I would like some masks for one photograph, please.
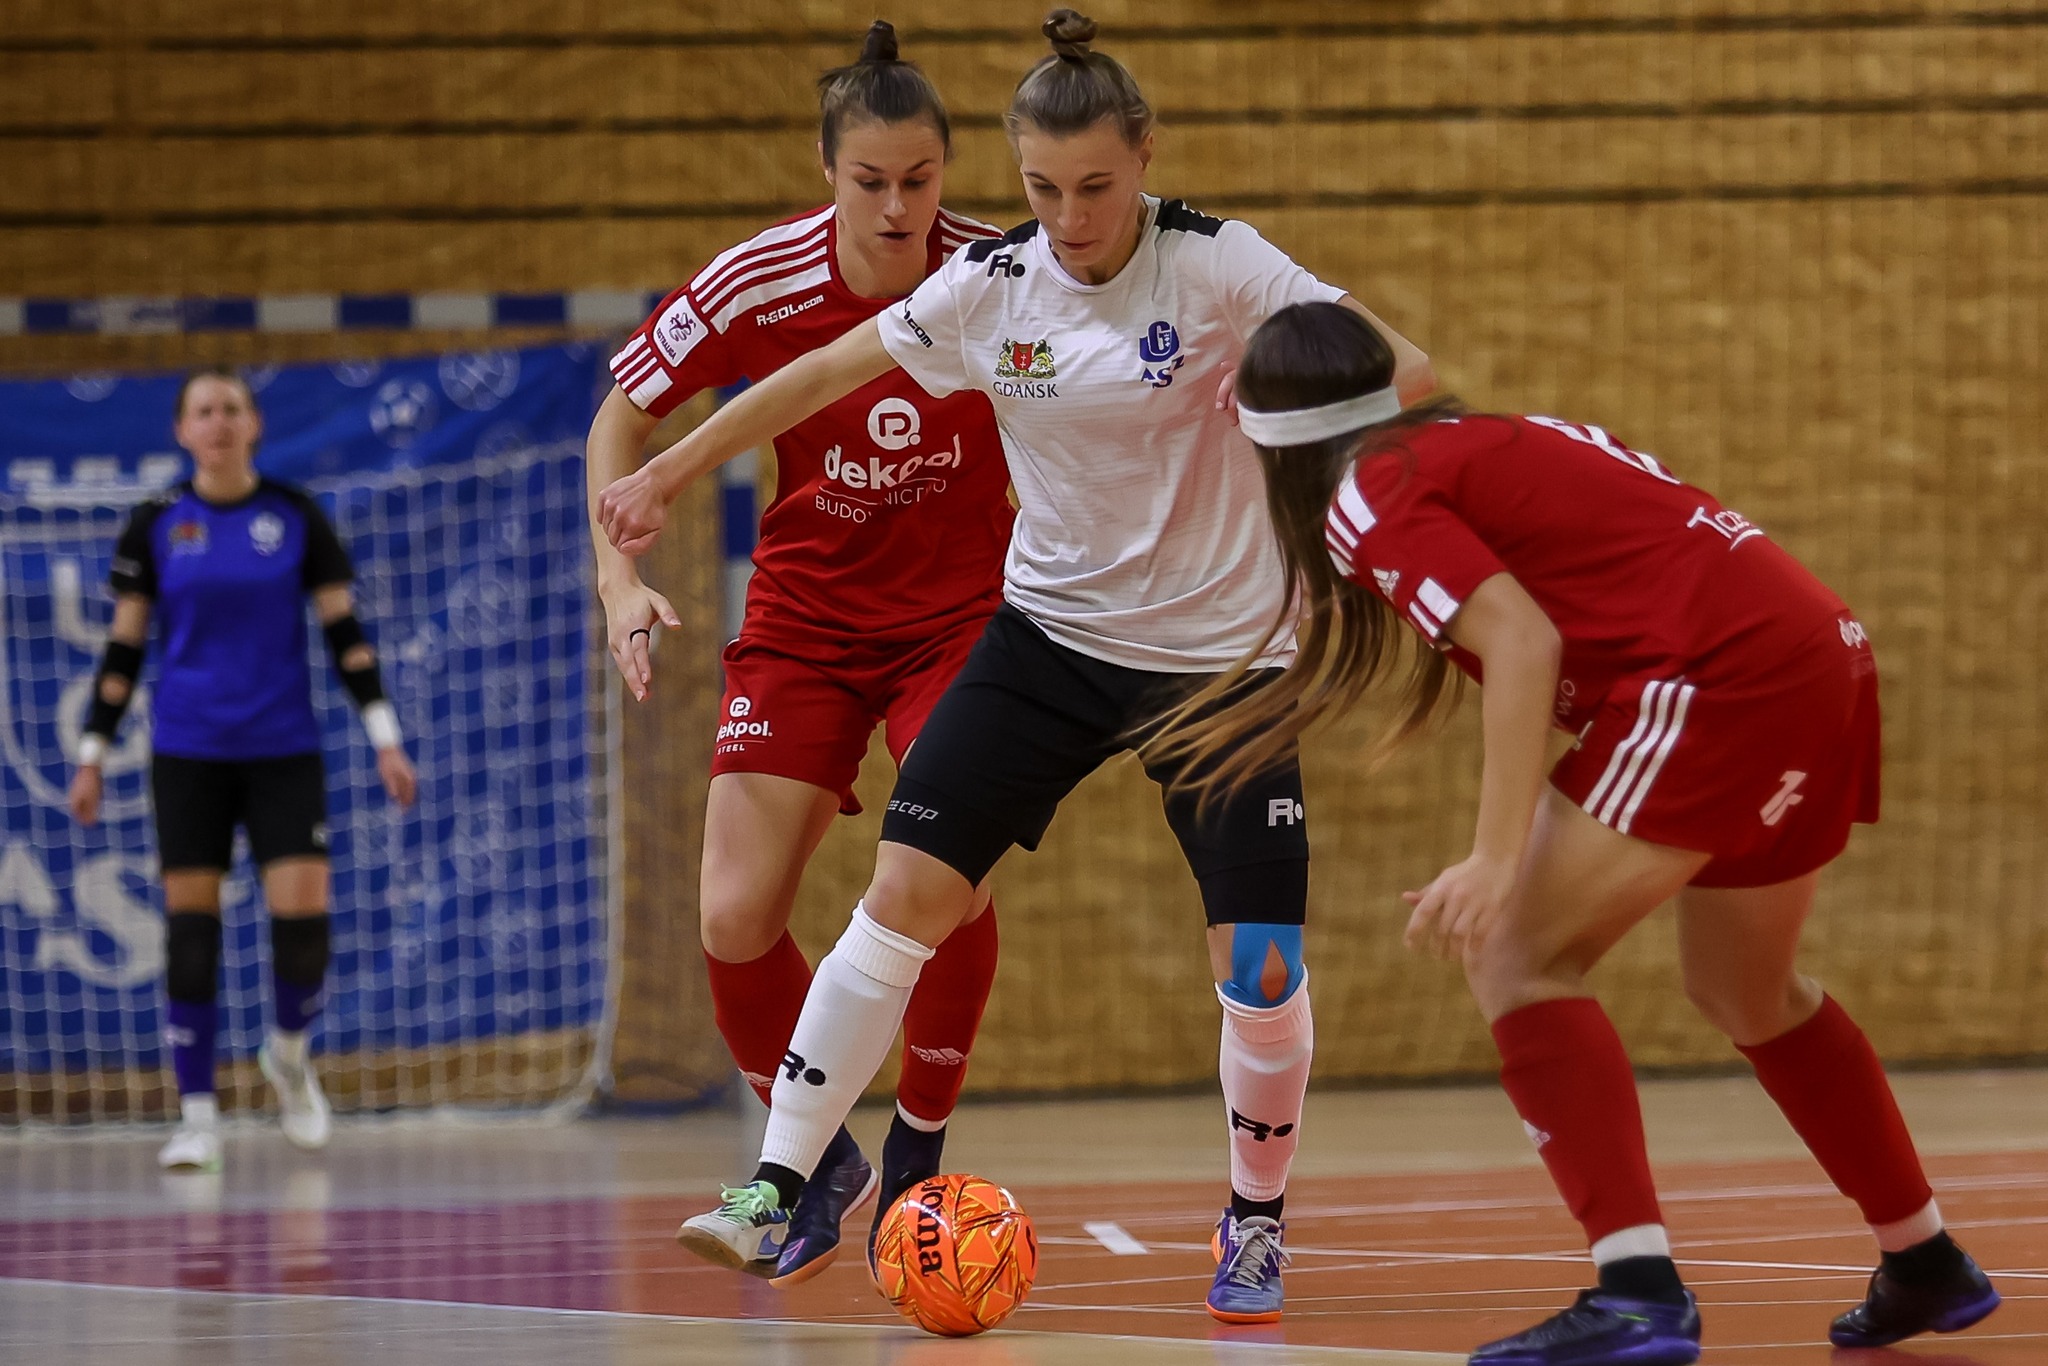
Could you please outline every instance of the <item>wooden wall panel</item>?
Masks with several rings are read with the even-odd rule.
[[[1163,132],[1152,184],[1204,207],[1313,200],[1317,196],[1570,197],[1704,196],[1777,190],[1813,193],[2048,179],[2048,108],[2020,110],[1653,118],[1477,119],[1306,124],[1281,137],[1261,122],[1196,123]],[[751,210],[766,218],[828,197],[812,148],[784,130],[693,133],[390,134],[356,137],[21,139],[10,144],[14,173],[0,181],[0,218],[440,217]],[[1015,202],[1015,169],[1000,131],[977,127],[957,133],[958,160],[948,171],[948,200],[971,211]]]
[[[783,0],[754,4],[717,0],[359,0],[340,6],[317,0],[143,0],[115,1],[5,0],[0,5],[0,30],[17,42],[86,41],[115,28],[150,40],[191,42],[442,41],[509,36],[570,38],[590,33],[703,37],[860,32],[875,16],[872,0]],[[1776,26],[1915,19],[2000,12],[1983,0],[1538,0],[1185,0],[1166,6],[1151,0],[1096,0],[1086,7],[1110,36],[1184,32],[1208,36],[1234,29],[1318,30],[1328,28],[1546,26],[1569,28],[1629,23],[1682,27],[1698,24]],[[886,7],[902,31],[1033,32],[1051,6],[1034,0],[983,0],[968,8],[954,0],[904,0]]]
[[[1675,111],[1790,102],[1806,113],[1824,104],[1940,100],[1982,103],[2048,96],[2048,25],[2010,24],[1933,29],[1896,27],[1822,31],[1707,32],[1677,41],[1665,32],[1338,35],[1308,45],[1282,36],[1192,41],[1151,38],[1116,44],[1116,52],[1154,92],[1166,117],[1244,114],[1368,115],[1650,108]],[[565,45],[259,50],[235,54],[233,61],[180,49],[129,52],[118,77],[120,118],[133,130],[289,130],[442,127],[747,123],[805,130],[815,116],[814,75],[853,56],[852,42],[753,42],[701,49],[675,44],[580,42]],[[116,121],[116,73],[99,54],[62,50],[0,54],[0,128],[109,126]],[[966,119],[991,121],[1038,52],[1030,40],[946,40],[906,46]]]

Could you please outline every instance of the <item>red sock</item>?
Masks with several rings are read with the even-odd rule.
[[[705,953],[717,1026],[746,1081],[765,1104],[769,1103],[774,1076],[787,1050],[811,983],[811,967],[787,930],[772,948],[757,959],[739,963],[725,962]]]
[[[967,1058],[972,1049],[996,971],[999,944],[993,904],[975,919],[959,927],[939,945],[913,989],[904,1018],[905,1050],[898,1088],[899,1104],[910,1116],[934,1125],[949,1119],[964,1084]]]
[[[1632,1069],[1618,1034],[1600,1004],[1589,997],[1546,1001],[1518,1009],[1495,1021],[1491,1030],[1503,1059],[1502,1084],[1523,1120],[1570,1212],[1582,1225],[1590,1245],[1620,1230],[1663,1223],[1649,1166],[1641,1113]]]
[[[1874,1226],[1900,1222],[1925,1208],[1933,1195],[1879,1059],[1864,1033],[1832,997],[1825,997],[1819,1010],[1808,1021],[1763,1044],[1739,1049],[1753,1065],[1761,1083],[1840,1191],[1858,1205],[1868,1223]]]

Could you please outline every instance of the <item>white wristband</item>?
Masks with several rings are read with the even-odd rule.
[[[394,708],[388,700],[381,700],[370,704],[363,709],[362,719],[370,741],[374,749],[383,750],[401,745],[403,737]]]
[[[108,739],[98,733],[88,732],[81,736],[77,752],[77,761],[79,766],[102,766],[109,749]]]

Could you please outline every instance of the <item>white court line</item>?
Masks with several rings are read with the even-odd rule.
[[[1584,1263],[1588,1257],[1581,1251],[1518,1253],[1463,1253],[1361,1248],[1288,1247],[1289,1256],[1379,1260],[1397,1264],[1447,1264],[1499,1262]],[[1850,1274],[1867,1276],[1872,1268],[1867,1264],[1854,1265],[1800,1262],[1693,1258],[1680,1251],[1674,1258],[1680,1266]],[[2023,1270],[2009,1271],[1991,1267],[1986,1273],[1998,1279],[2048,1280],[2048,1272]],[[1149,1246],[1154,1250],[1177,1251],[1206,1251],[1209,1244],[1155,1242]],[[1040,1244],[1089,1245],[1081,1239],[1042,1237]]]
[[[1084,1231],[1094,1240],[1111,1253],[1118,1256],[1139,1256],[1148,1254],[1148,1247],[1130,1234],[1119,1223],[1108,1221],[1091,1221],[1083,1224]]]
[[[249,1305],[306,1301],[503,1311],[610,1320],[651,1320],[681,1324],[717,1325],[745,1330],[758,1327],[825,1328],[897,1333],[912,1332],[901,1321],[873,1324],[824,1319],[717,1317],[409,1298],[286,1292],[238,1292],[0,1276],[0,1285],[107,1291],[235,1300]],[[1304,1357],[1360,1360],[1376,1366],[1464,1366],[1465,1354],[1234,1341],[1209,1344],[1232,1360],[1242,1356],[1274,1354],[1290,1360]],[[1140,1335],[1005,1329],[1001,1335],[1065,1341],[1142,1343],[1152,1345],[1201,1347],[1204,1339]],[[1118,1310],[1117,1306],[1079,1305],[1041,1305],[1028,1302],[1018,1311]],[[1162,1312],[1139,1309],[1125,1312]]]

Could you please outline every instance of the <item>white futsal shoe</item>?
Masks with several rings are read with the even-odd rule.
[[[788,1214],[779,1207],[777,1188],[765,1180],[738,1187],[723,1187],[720,1206],[716,1210],[690,1218],[678,1229],[677,1240],[684,1248],[712,1263],[762,1278],[773,1277],[788,1225]]]
[[[181,1097],[181,1124],[158,1153],[158,1164],[163,1171],[174,1173],[219,1173],[222,1168],[222,1146],[217,1127],[216,1101],[212,1095]]]
[[[288,1141],[302,1150],[317,1151],[326,1147],[332,1134],[331,1111],[310,1058],[308,1042],[303,1034],[294,1038],[272,1034],[258,1050],[258,1067],[276,1094],[282,1129]]]

